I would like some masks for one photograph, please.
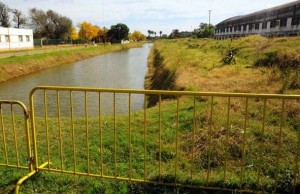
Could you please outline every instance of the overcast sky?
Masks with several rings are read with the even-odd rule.
[[[161,31],[167,34],[171,33],[172,29],[178,29],[181,31],[190,31],[198,27],[201,22],[208,23],[209,17],[208,10],[212,10],[211,15],[211,23],[216,24],[230,17],[246,14],[290,2],[296,0],[0,0],[4,4],[11,8],[15,8],[20,10],[27,14],[29,8],[38,8],[46,11],[50,9],[64,16],[71,18],[75,27],[80,22],[87,21],[95,25],[109,27],[118,23],[124,23],[129,27],[131,32],[138,30],[147,35],[147,30],[151,30],[157,32]]]

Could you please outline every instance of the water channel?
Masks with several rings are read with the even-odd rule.
[[[105,88],[116,88],[139,89],[144,89],[144,80],[147,70],[147,60],[152,44],[146,44],[140,48],[134,48],[118,52],[105,54],[73,63],[64,65],[46,70],[42,72],[36,73],[11,80],[0,84],[0,100],[18,100],[23,102],[29,108],[29,93],[31,89],[37,86],[71,86],[82,87]],[[128,101],[127,96],[117,95],[117,113],[123,113],[127,111],[127,106],[125,101]],[[143,108],[144,104],[144,95],[138,95],[133,97],[134,104],[133,102],[132,110],[137,110]],[[112,103],[111,96],[103,96],[103,112],[109,114],[112,112]],[[77,114],[82,116],[84,110],[81,106],[76,104],[76,98],[83,100],[82,95],[74,95],[74,107]],[[62,96],[62,112],[68,112],[70,104],[66,103],[66,107],[64,107],[64,100]],[[88,108],[92,116],[95,108],[95,104],[91,103]],[[39,106],[43,106],[43,98],[39,98],[34,102]],[[94,101],[97,97],[98,94],[89,96],[89,101]],[[55,115],[55,107],[53,107],[53,113],[51,113],[51,105],[49,106],[50,115]],[[51,98],[55,99],[55,94],[48,94],[49,102]],[[82,101],[78,100],[82,105]]]

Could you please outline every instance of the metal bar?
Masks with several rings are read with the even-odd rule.
[[[293,188],[293,194],[296,194],[297,176],[298,178],[299,171],[298,173],[299,169],[299,160],[300,144],[300,129],[298,132],[297,152],[295,159],[295,168],[294,173]]]
[[[32,171],[20,179],[17,183],[15,187],[15,194],[19,194],[20,186],[21,188],[22,183],[38,172],[39,171],[36,170]],[[47,162],[46,162],[39,167],[39,168],[43,168],[48,165],[51,165]]]
[[[177,98],[177,104],[176,108],[177,106],[176,113],[176,136],[175,151],[176,158],[175,165],[175,184],[177,183],[178,175],[177,176],[178,170],[178,139],[179,123],[179,98]]]
[[[228,102],[227,113],[226,130],[226,134],[225,151],[225,156],[224,173],[223,178],[224,184],[223,182],[223,187],[225,187],[226,177],[227,168],[228,158],[228,152],[229,136],[229,129],[230,113],[231,103],[231,99],[232,98],[228,97]]]
[[[99,129],[100,145],[100,172],[102,177],[103,173],[103,141],[102,143],[103,139],[102,127],[101,116],[101,94],[99,91],[98,95],[99,93],[99,105],[98,109],[99,107],[98,113],[99,111]]]
[[[263,150],[265,138],[264,135],[265,137],[265,128],[266,112],[266,101],[268,100],[264,99],[263,110],[263,116],[262,129],[261,136],[262,138],[260,146],[261,148],[259,152],[260,152],[259,155],[259,160],[258,165],[259,165],[258,169],[257,186],[257,191],[260,187],[260,182],[262,169],[263,159]]]
[[[75,134],[74,119],[74,115],[73,100],[73,93],[71,90],[69,95],[70,97],[70,102],[71,118],[71,124],[72,136],[72,140],[73,162],[74,166],[73,167],[74,174],[76,171],[76,154],[75,139]]]
[[[147,161],[147,140],[146,142],[147,135],[146,137],[147,131],[147,99],[145,95],[144,98],[144,181],[146,181],[147,174],[146,163],[147,165],[146,159]]]
[[[84,96],[85,100],[84,104],[85,106],[84,110],[85,108],[85,121],[86,137],[86,141],[87,157],[87,171],[89,175],[90,171],[90,160],[89,162],[90,157],[89,144],[89,132],[88,117],[87,99],[87,91],[85,91],[85,95]]]
[[[36,128],[35,124],[36,124],[35,120],[35,116],[34,99],[34,94],[32,90],[30,93],[29,99],[30,105],[30,115],[31,121],[32,137],[33,153],[32,162],[34,166],[34,170],[37,170],[38,168],[38,154],[37,150],[36,133]]]
[[[32,89],[30,93],[34,93],[37,90],[41,89],[54,90],[81,91],[98,92],[102,92],[113,93],[117,92],[121,94],[122,93],[142,94],[155,95],[164,95],[183,96],[181,95],[190,96],[205,96],[226,97],[239,97],[244,98],[242,97],[269,99],[300,99],[300,95],[293,95],[271,94],[258,94],[252,93],[254,94],[244,93],[232,93],[210,92],[204,92],[182,91],[177,91],[155,90],[142,90],[124,89],[102,88],[91,88],[85,87],[87,88],[79,87],[70,87],[50,86],[39,86]]]
[[[23,107],[21,106],[23,108],[24,114],[24,122],[25,130],[25,134],[27,149],[27,153],[28,167],[29,171],[33,171],[33,166],[31,160],[32,156],[31,149],[31,142],[30,138],[29,123],[29,114],[27,109],[24,105]]]
[[[14,140],[15,148],[16,160],[18,168],[20,166],[19,159],[18,146],[17,139],[16,130],[15,121],[15,117],[13,108],[13,104],[11,104],[10,107],[11,114],[11,118],[13,130]]]
[[[191,165],[191,177],[190,184],[193,185],[193,179],[194,163],[194,153],[195,149],[194,151],[195,143],[195,136],[196,120],[196,98],[194,95],[193,100],[193,121],[192,136],[192,149],[191,147],[192,152]]]
[[[161,106],[161,95],[159,95],[159,182],[161,182],[161,156],[162,158],[161,151],[162,151],[161,138],[162,123],[162,119]]]
[[[56,94],[57,100],[57,115],[58,115],[57,119],[59,131],[59,137],[60,153],[61,167],[61,171],[63,171],[63,144],[62,135],[61,120],[60,105],[60,94],[58,89]]]
[[[129,142],[129,178],[131,181],[132,177],[132,153],[131,138],[131,93],[129,93],[129,98],[128,117],[129,117],[128,120],[128,126],[129,140],[128,144]]]
[[[284,111],[285,105],[285,99],[282,100],[281,114],[280,123],[279,140],[277,154],[276,164],[275,175],[274,194],[275,192],[276,194],[277,188],[278,179],[279,167],[281,153],[282,139],[282,131],[284,123],[284,113],[285,109]]]
[[[213,111],[214,101],[214,97],[212,96],[211,98],[210,111],[209,128],[209,142],[208,159],[208,166],[207,175],[206,184],[208,185],[209,183],[211,167],[211,160],[212,144],[212,136],[213,120]]]
[[[243,138],[242,151],[242,156],[241,165],[240,182],[240,188],[242,188],[243,182],[244,166],[245,155],[246,139],[247,128],[248,118],[248,100],[250,99],[246,98],[245,107],[245,111],[244,128]]]
[[[46,134],[47,148],[47,153],[48,163],[50,163],[50,149],[49,134],[48,118],[48,117],[47,98],[47,92],[48,91],[44,90],[44,118],[46,130]],[[50,169],[50,165],[48,165],[49,171]]]
[[[116,123],[116,93],[113,93],[113,110],[114,126],[114,169],[115,167],[114,171],[115,169],[114,176],[116,179],[117,175],[117,138]]]
[[[5,128],[4,123],[3,112],[1,104],[0,105],[0,110],[1,122],[2,136],[4,148],[5,158],[6,161],[6,165],[8,165],[8,159],[7,146],[6,141]]]

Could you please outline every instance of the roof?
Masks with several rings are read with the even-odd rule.
[[[268,12],[276,11],[281,9],[290,7],[296,5],[300,5],[300,0],[298,0],[288,3],[283,4],[278,6],[266,9],[259,11],[244,15],[232,17],[225,20],[217,24],[218,25],[219,25],[226,22],[236,21],[236,20],[245,18],[261,14]]]

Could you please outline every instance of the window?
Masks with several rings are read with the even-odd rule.
[[[253,28],[253,24],[249,24],[249,30],[250,32]]]
[[[30,37],[28,36],[26,36],[26,41],[29,42],[30,42]]]
[[[300,17],[293,17],[292,20],[292,25],[299,25],[300,23]]]
[[[276,27],[277,21],[276,20],[272,20],[270,24],[270,28],[275,28]]]
[[[266,29],[267,27],[267,22],[263,22],[262,25],[262,29]]]
[[[19,38],[19,42],[23,42],[23,37],[24,36],[20,35],[17,37]]]
[[[255,29],[258,30],[259,28],[259,23],[255,23]]]
[[[10,42],[10,38],[9,35],[5,35],[5,42]]]
[[[280,27],[286,27],[287,25],[287,18],[283,18],[285,19],[281,19],[280,22]]]

